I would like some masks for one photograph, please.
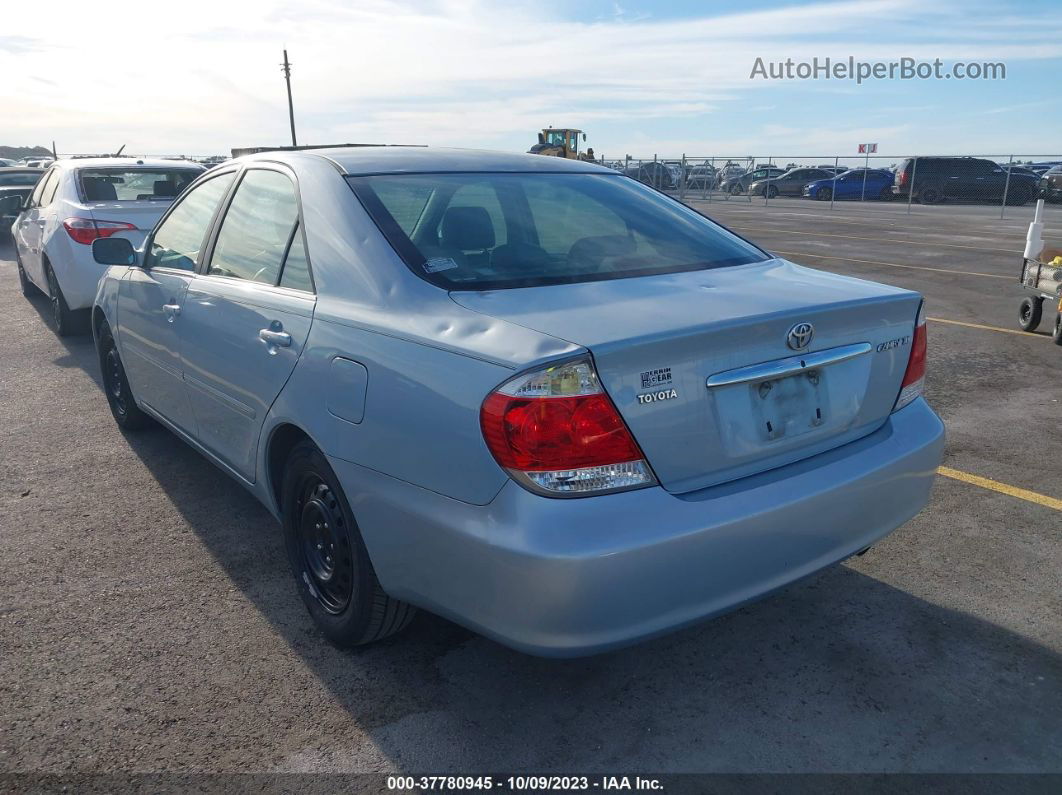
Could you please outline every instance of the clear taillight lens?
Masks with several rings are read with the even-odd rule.
[[[927,336],[925,307],[924,302],[920,307],[913,337],[909,361],[903,379],[900,392],[893,410],[894,411],[904,407],[923,394],[926,368],[927,344]]]
[[[524,374],[505,383],[487,397],[481,408],[481,426],[485,441],[498,462],[522,485],[535,492],[552,496],[586,496],[652,485],[656,482],[642,452],[613,404],[602,388],[589,357]]]

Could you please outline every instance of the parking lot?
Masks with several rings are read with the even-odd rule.
[[[1039,334],[1017,331],[1017,273],[1030,209],[970,207],[875,207],[783,200],[690,203],[773,252],[802,264],[920,290],[930,309],[928,397],[949,427],[944,467],[927,510],[862,556],[733,614],[633,648],[587,659],[560,661],[527,657],[431,615],[421,614],[407,633],[355,653],[338,651],[320,640],[295,593],[277,524],[248,494],[165,430],[123,437],[108,414],[90,336],[60,339],[49,329],[47,302],[20,296],[10,244],[0,244],[0,313],[8,330],[0,341],[0,715],[0,769],[10,771],[351,772],[909,772],[1062,771],[1062,436],[1062,349],[1050,342],[1048,305]],[[1055,206],[1047,217],[1048,243],[1062,244],[1062,215]]]

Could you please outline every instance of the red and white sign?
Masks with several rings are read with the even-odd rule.
[[[858,154],[867,154],[876,153],[878,145],[877,143],[867,143],[863,144],[858,144]]]

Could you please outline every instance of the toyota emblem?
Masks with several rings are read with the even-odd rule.
[[[791,327],[787,334],[786,340],[788,347],[794,350],[800,350],[807,347],[812,340],[814,333],[814,329],[811,323],[805,322],[801,322]]]

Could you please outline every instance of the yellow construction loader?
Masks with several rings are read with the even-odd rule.
[[[556,128],[549,127],[541,131],[538,136],[538,142],[529,149],[529,153],[550,156],[554,156],[587,161],[595,161],[593,149],[589,148],[584,152],[579,152],[580,134],[584,143],[587,137],[580,129]]]

